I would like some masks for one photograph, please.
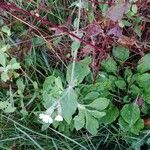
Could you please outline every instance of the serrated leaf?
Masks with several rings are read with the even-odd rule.
[[[70,124],[72,117],[72,116],[75,112],[77,108],[77,103],[78,105],[77,100],[77,95],[73,88],[69,88],[65,90],[61,98],[60,102],[62,110],[62,114],[67,123]]]
[[[99,128],[99,124],[97,120],[92,116],[88,113],[86,113],[86,128],[92,135],[96,135],[97,133],[97,129]]]
[[[88,105],[87,106],[92,108],[95,109],[99,110],[103,110],[108,107],[110,100],[106,98],[98,98],[96,99],[91,103]]]
[[[103,67],[105,71],[109,73],[112,73],[116,74],[117,70],[117,63],[112,59],[114,58],[108,57],[107,59],[103,60],[101,66],[102,64],[102,69]]]
[[[113,56],[120,61],[126,61],[129,57],[129,49],[121,46],[116,46],[118,47],[114,47],[113,50]]]
[[[75,115],[74,121],[74,125],[77,131],[84,127],[85,123],[85,112],[83,110],[79,110],[79,113],[76,117]]]
[[[72,70],[73,64],[72,64],[68,66],[66,79],[69,84],[73,78],[73,82],[72,80],[73,83],[74,81],[73,86],[75,86],[81,83],[86,76],[90,73],[90,70],[89,65],[91,61],[92,60],[88,57],[89,58],[86,58],[83,60],[79,62],[76,62],[75,65],[74,71]]]
[[[140,117],[140,112],[139,108],[137,104],[128,104],[124,105],[124,106],[121,111],[121,117],[130,125],[128,126],[133,126]]]
[[[149,66],[150,62],[150,53],[147,54],[139,60],[138,64],[137,69],[138,72],[143,73],[150,70],[150,64]]]

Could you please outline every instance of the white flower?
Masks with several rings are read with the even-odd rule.
[[[57,115],[55,118],[56,121],[63,121],[63,117],[61,115]]]
[[[43,113],[39,115],[39,117],[42,121],[46,123],[51,123],[49,124],[53,123],[53,119],[49,116],[50,115],[44,114]]]

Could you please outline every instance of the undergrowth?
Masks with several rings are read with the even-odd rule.
[[[150,21],[149,13],[150,7],[150,2],[143,0],[78,0],[19,0],[1,0],[0,5],[0,103],[0,149],[12,150],[37,149],[46,150],[73,149],[94,150],[105,149],[122,150],[126,149],[131,150],[150,149],[150,132],[149,128],[150,124],[150,52],[150,35],[149,23]]]

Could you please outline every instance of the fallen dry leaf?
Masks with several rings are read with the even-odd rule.
[[[120,37],[117,42],[122,45],[125,46],[132,46],[136,44],[136,40],[133,38],[128,37],[123,35],[123,36]]]
[[[144,119],[144,125],[149,126],[150,126],[150,118],[146,118],[148,119]]]

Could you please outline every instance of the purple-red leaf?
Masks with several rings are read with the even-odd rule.
[[[107,35],[111,36],[115,38],[120,38],[122,35],[122,29],[118,26],[117,26],[113,28],[108,31]]]
[[[116,21],[115,22],[122,19],[124,14],[128,9],[129,7],[129,3],[125,2],[127,3],[121,3],[111,6],[108,10],[106,14],[106,17],[112,20],[112,21]]]

